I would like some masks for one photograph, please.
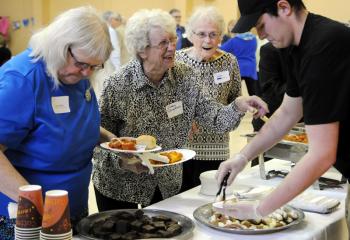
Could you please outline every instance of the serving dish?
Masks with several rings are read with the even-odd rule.
[[[119,210],[114,210],[102,212],[90,215],[91,216],[86,217],[79,222],[77,226],[77,230],[80,239],[89,239],[96,240],[100,239],[93,236],[90,232],[92,226],[97,222],[103,220],[121,212],[135,213],[139,209],[117,209]],[[191,236],[194,228],[194,222],[189,218],[181,214],[173,212],[163,210],[151,209],[142,209],[145,215],[150,217],[162,215],[171,218],[176,221],[182,226],[182,232],[170,239],[176,239],[180,240],[187,239]],[[159,238],[151,238],[154,239],[161,239]]]
[[[286,206],[284,207],[286,211],[293,211],[298,215],[297,219],[296,219],[290,223],[286,224],[288,225],[273,228],[265,229],[241,229],[231,228],[219,227],[215,225],[210,222],[210,218],[213,214],[214,212],[212,209],[212,203],[208,203],[199,207],[194,211],[193,215],[196,220],[200,223],[206,226],[214,229],[220,231],[237,234],[251,235],[264,234],[271,233],[284,230],[302,223],[305,217],[304,212],[299,209],[290,206]]]

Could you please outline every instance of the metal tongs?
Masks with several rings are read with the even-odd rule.
[[[224,201],[226,200],[226,193],[227,181],[229,177],[231,172],[228,172],[223,179],[223,180],[220,185],[220,187],[216,195],[215,202]],[[222,191],[222,195],[221,197],[221,193]]]
[[[343,184],[347,182],[343,180],[339,180],[323,177],[321,177],[318,179],[319,183],[319,189],[322,190],[326,189],[327,188],[343,188],[341,184]],[[289,172],[290,171],[282,170],[270,170],[267,174],[267,178],[269,179],[275,177],[279,177],[283,178],[287,176]]]

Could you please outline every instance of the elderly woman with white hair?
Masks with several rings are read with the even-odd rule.
[[[254,107],[259,109],[258,115],[266,114],[267,106],[257,97],[238,98],[226,107],[209,98],[198,89],[198,77],[189,66],[174,61],[176,42],[175,21],[167,12],[160,10],[139,10],[128,21],[125,34],[127,46],[135,58],[107,80],[100,103],[102,126],[116,135],[135,137],[146,134],[155,136],[159,145],[164,149],[181,148],[187,141],[192,121],[195,120],[204,126],[219,132],[226,132],[236,128],[245,111]],[[93,181],[99,211],[124,208],[137,208],[137,203],[145,206],[177,194],[180,190],[182,177],[182,166],[178,165],[156,168],[153,175],[149,174],[146,168],[141,165],[140,161],[131,163],[128,159],[123,159],[114,153],[97,147],[94,156]]]
[[[222,39],[224,32],[224,19],[215,7],[201,7],[196,10],[189,19],[187,29],[189,40],[193,43],[193,47],[176,52],[176,60],[183,62],[193,67],[195,73],[198,79],[200,79],[199,84],[203,91],[222,104],[227,105],[231,103],[241,95],[241,82],[239,69],[237,61],[235,57],[229,53],[221,51],[218,47]],[[199,176],[204,171],[217,169],[221,162],[229,158],[229,133],[220,133],[204,126],[197,122],[194,122],[192,136],[190,142],[187,147],[194,150],[197,154],[194,160],[184,163],[183,176],[183,191],[187,190],[200,184]]]
[[[112,50],[107,26],[96,11],[89,7],[81,7],[66,11],[59,16],[49,25],[33,35],[30,40],[29,48],[11,59],[0,68],[0,177],[0,216],[2,225],[8,218],[7,205],[11,202],[16,202],[18,198],[18,188],[23,185],[32,184],[41,185],[43,192],[54,189],[60,189],[68,191],[69,195],[70,213],[73,225],[88,213],[88,189],[92,166],[91,161],[93,150],[99,139],[105,141],[115,136],[100,127],[100,117],[96,98],[88,79],[93,72],[101,68]],[[1,224],[0,233],[6,232]],[[10,239],[5,236],[0,236],[1,239]]]

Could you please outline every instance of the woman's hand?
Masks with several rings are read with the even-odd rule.
[[[100,143],[107,142],[111,141],[111,139],[116,138],[117,138],[117,136],[111,132],[107,130],[102,127],[100,127]]]
[[[269,111],[268,106],[260,97],[254,96],[241,96],[235,99],[235,103],[239,110],[243,112],[249,112],[253,114],[255,119],[263,116],[267,114]]]
[[[150,171],[149,170],[149,169],[143,165],[142,166],[142,161],[138,158],[134,156],[130,156],[126,154],[119,154],[120,157],[119,162],[119,166],[124,169],[127,170],[131,171],[137,174],[138,174]]]
[[[198,123],[197,125],[196,121],[193,121],[192,124],[191,131],[190,129],[189,136],[189,140],[191,141],[193,140],[193,136],[199,132]]]

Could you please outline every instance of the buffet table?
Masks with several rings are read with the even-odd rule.
[[[153,209],[158,209],[171,211],[182,214],[191,218],[195,223],[195,227],[192,235],[190,239],[207,240],[205,239],[236,240],[251,240],[258,239],[275,240],[296,239],[300,240],[305,239],[327,239],[338,240],[349,239],[345,216],[345,200],[347,192],[347,185],[344,185],[342,189],[328,189],[320,191],[310,188],[306,190],[315,194],[322,195],[338,199],[341,203],[337,210],[328,214],[321,214],[305,212],[305,218],[303,222],[296,226],[279,232],[261,235],[242,235],[218,231],[208,227],[194,220],[193,213],[196,208],[213,201],[216,196],[205,196],[200,193],[200,186],[187,191],[152,205],[146,208]],[[234,184],[231,187],[242,185],[249,186],[277,186],[282,179],[277,177],[267,180],[260,179],[259,169],[256,165],[255,167],[244,170],[236,179]],[[265,163],[266,170],[282,170],[280,169],[290,170],[290,161],[286,161],[274,159]],[[340,179],[340,175],[335,169],[331,169],[324,175],[327,177]]]

